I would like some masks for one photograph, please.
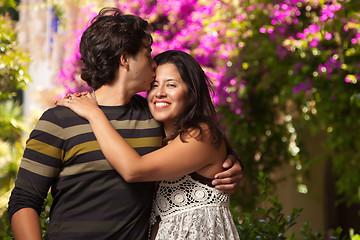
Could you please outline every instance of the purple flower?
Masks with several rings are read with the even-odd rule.
[[[327,40],[331,40],[332,36],[332,34],[331,33],[325,32],[325,39]]]
[[[307,78],[304,82],[300,82],[297,86],[293,87],[293,94],[295,95],[300,92],[302,91],[304,92],[308,91],[312,89],[312,83],[311,79]]]

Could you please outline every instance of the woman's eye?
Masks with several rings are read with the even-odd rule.
[[[171,87],[176,87],[176,85],[174,84],[169,84],[166,86]]]

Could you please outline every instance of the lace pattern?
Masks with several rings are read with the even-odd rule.
[[[223,192],[192,179],[188,174],[180,178],[164,181],[160,183],[156,198],[154,204],[154,210],[155,214],[160,216],[161,220],[158,233],[155,239],[164,239],[168,240],[173,239],[225,239],[239,239],[238,234],[229,209],[229,196]]]
[[[208,206],[229,206],[229,199],[228,195],[216,189],[200,183],[192,179],[188,174],[182,177],[177,179],[163,181],[160,183],[156,198],[155,213],[160,216],[162,220],[164,220],[169,217],[180,212],[186,211],[207,205]]]

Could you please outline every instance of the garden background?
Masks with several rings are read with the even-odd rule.
[[[131,0],[93,1],[79,0],[0,0],[0,173],[0,238],[12,239],[6,211],[7,203],[16,175],[26,139],[41,113],[66,93],[89,89],[80,80],[78,44],[81,34],[88,21],[104,6],[117,6],[124,12],[139,15],[150,22],[155,43],[152,48],[155,55],[167,49],[181,49],[191,54],[199,61],[214,84],[215,92],[214,99],[221,123],[231,142],[245,163],[245,174],[237,192],[231,195],[231,209],[242,239],[324,239],[359,238],[360,226],[360,133],[360,55],[360,2],[355,0]],[[51,197],[47,198],[41,218],[44,233],[47,225]]]

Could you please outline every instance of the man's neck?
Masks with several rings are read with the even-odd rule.
[[[135,93],[133,93],[133,94],[123,90],[122,89],[115,86],[105,85],[104,85],[95,91],[95,96],[97,101],[99,105],[106,106],[118,106],[125,105],[129,103],[131,98]]]

